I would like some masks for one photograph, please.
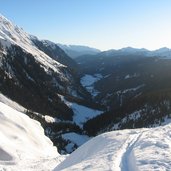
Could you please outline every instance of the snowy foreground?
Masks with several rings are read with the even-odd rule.
[[[33,170],[38,171],[45,171],[52,170],[56,165],[62,161],[64,157],[60,156],[57,152],[56,148],[53,146],[51,141],[44,135],[44,131],[39,122],[33,120],[24,114],[17,111],[1,102],[0,103],[0,171],[25,171],[25,170],[29,171]],[[17,105],[10,103],[13,105]],[[2,100],[2,95],[1,98]]]
[[[79,171],[83,170],[98,171],[159,171],[167,171],[171,170],[171,124],[164,126],[155,128],[117,131],[106,133],[93,138],[83,145],[70,155],[67,158],[58,154],[56,149],[52,144],[52,143],[44,134],[43,129],[38,122],[31,119],[24,114],[17,111],[1,102],[0,103],[0,171],[46,171],[50,170],[59,171],[63,170],[66,171]],[[6,98],[4,102],[8,102],[8,105],[16,106],[16,103],[10,103]],[[0,101],[5,98],[2,95]]]
[[[78,171],[82,170],[99,171],[167,171],[171,170],[171,124],[161,127],[149,129],[139,129],[133,130],[115,131],[111,132],[100,135],[97,137],[92,139],[78,149],[74,152],[60,164],[56,168],[54,171],[59,171],[64,169],[64,171]]]

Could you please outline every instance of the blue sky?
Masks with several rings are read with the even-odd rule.
[[[171,0],[13,0],[1,1],[0,10],[1,13],[16,24],[23,28],[28,32],[39,37],[41,39],[48,39],[57,42],[67,44],[75,44],[86,45],[98,48],[102,50],[113,49],[117,49],[129,46],[140,48],[155,49],[166,46],[171,48]]]

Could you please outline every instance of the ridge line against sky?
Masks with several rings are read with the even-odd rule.
[[[171,0],[145,0],[141,1],[137,0],[126,0],[122,1],[118,0],[55,0],[48,1],[42,0],[25,0],[27,1],[19,0],[12,1],[10,0],[6,0],[1,2],[0,13],[16,24],[21,27],[29,33],[39,37],[41,39],[47,39],[56,42],[56,43],[84,45],[97,48],[102,50],[113,49],[118,49],[129,46],[137,48],[146,48],[150,50],[159,49],[157,48],[166,47],[171,48],[171,30],[170,32],[171,24]]]

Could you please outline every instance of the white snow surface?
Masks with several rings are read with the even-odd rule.
[[[78,171],[82,170],[97,171],[169,171],[171,168],[171,124],[167,124],[169,125],[154,128],[116,131],[109,132],[98,136],[92,139],[83,145],[74,152],[53,170],[55,171]]]
[[[29,171],[52,170],[57,164],[63,160],[63,157],[58,154],[56,149],[53,145],[51,141],[44,135],[44,131],[39,122],[31,119],[23,113],[17,111],[12,108],[1,102],[0,103],[0,170],[5,171]]]
[[[171,124],[169,118],[165,118],[165,123],[169,123],[167,125],[154,128],[114,131],[103,134],[96,137],[83,144],[84,142],[88,140],[88,137],[73,133],[67,133],[63,135],[63,138],[79,145],[84,144],[67,157],[60,156],[50,140],[44,135],[44,131],[39,122],[33,120],[24,114],[4,104],[7,103],[16,108],[17,103],[11,101],[3,95],[0,95],[0,170],[5,171],[49,171],[54,169],[54,171],[78,171],[82,170],[97,171],[169,171],[171,168]],[[69,144],[68,148],[72,147],[72,144]]]
[[[101,115],[100,114],[104,112],[102,111],[101,111],[90,108],[80,105],[76,103],[71,102],[66,100],[64,96],[60,95],[59,96],[64,103],[73,110],[74,114],[73,119],[74,122],[81,127],[83,126],[83,122],[84,123],[88,120],[97,116],[97,115]]]
[[[0,42],[5,48],[8,47],[8,48],[12,45],[17,45],[21,47],[24,51],[33,55],[36,61],[37,60],[39,62],[46,72],[49,72],[49,69],[51,69],[59,74],[61,74],[60,71],[60,67],[67,67],[63,65],[54,60],[47,55],[36,47],[32,41],[32,39],[38,39],[34,36],[32,36],[27,33],[21,28],[15,25],[10,21],[0,14]]]
[[[104,77],[100,74],[98,74],[90,75],[87,74],[85,75],[81,78],[81,82],[82,86],[86,88],[89,93],[94,97],[98,95],[100,93],[94,88],[94,84],[98,81]]]

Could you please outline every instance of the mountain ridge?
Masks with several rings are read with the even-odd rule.
[[[84,88],[80,83],[77,71],[77,64],[61,49],[54,43],[55,48],[51,46],[52,42],[42,41],[36,37],[27,33],[22,29],[15,25],[4,17],[0,17],[0,22],[0,85],[1,93],[15,101],[21,105],[26,109],[25,113],[32,118],[40,121],[45,130],[47,135],[53,140],[54,144],[58,146],[58,150],[61,152],[66,147],[59,147],[63,144],[66,146],[70,141],[62,139],[62,133],[75,132],[81,134],[83,131],[78,124],[76,126],[77,113],[60,98],[63,96],[71,103],[77,103],[79,108],[82,105],[87,105],[89,110],[93,111],[99,107],[91,102],[92,102],[90,94]],[[55,122],[47,122],[46,116],[49,116],[49,119]],[[76,145],[74,144],[73,150]]]
[[[46,133],[58,148],[59,152],[63,154],[74,150],[80,145],[80,141],[76,142],[71,136],[78,137],[84,141],[89,138],[86,137],[94,136],[105,131],[129,128],[148,127],[161,124],[166,117],[170,118],[171,106],[170,76],[171,60],[165,55],[170,53],[170,49],[164,47],[151,55],[151,51],[144,49],[137,49],[129,47],[118,50],[112,50],[105,52],[101,52],[95,55],[87,55],[76,58],[77,63],[66,54],[57,44],[47,40],[40,40],[36,37],[27,33],[22,29],[14,25],[8,20],[1,17],[0,22],[0,88],[2,93],[26,108],[26,114],[32,118],[40,121]]]

